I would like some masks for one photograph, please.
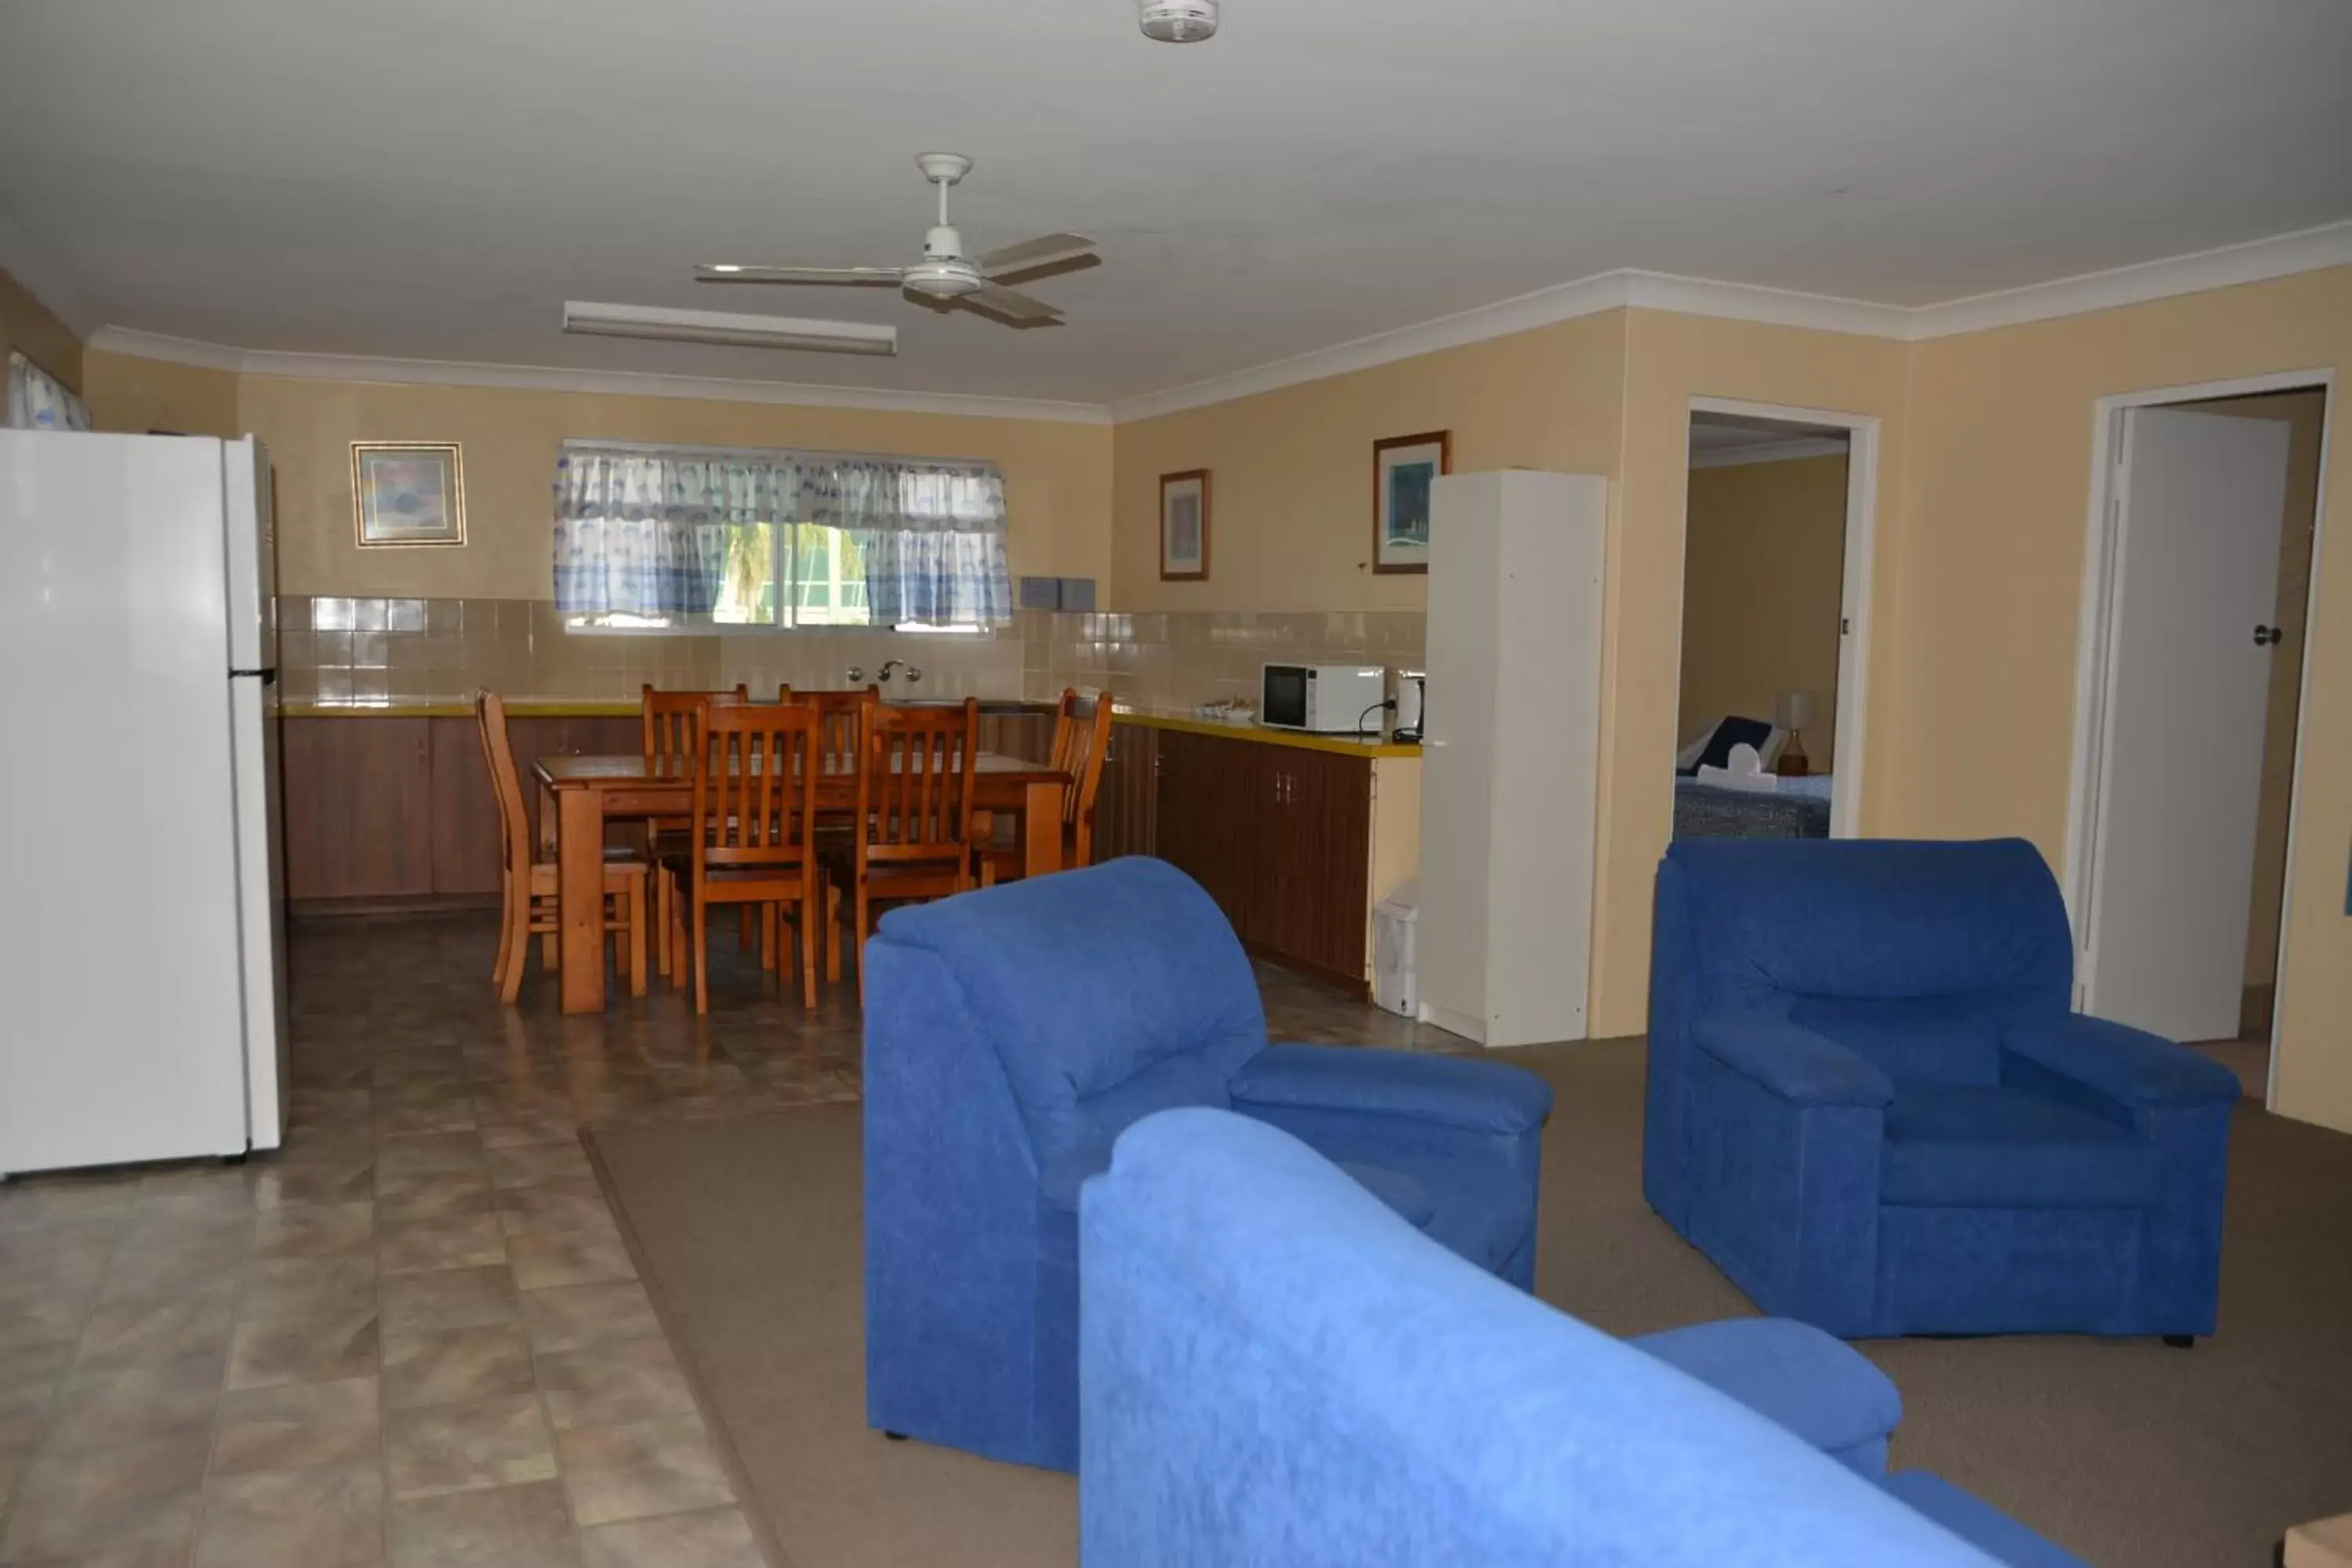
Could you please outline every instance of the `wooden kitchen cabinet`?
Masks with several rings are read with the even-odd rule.
[[[424,897],[434,891],[433,721],[424,718],[385,718],[363,720],[286,720],[280,731],[285,870],[288,897],[295,900]]]
[[[469,716],[338,717],[282,720],[281,743],[287,889],[289,900],[371,902],[480,901],[497,895],[502,850],[498,815],[474,719]],[[525,806],[536,835],[540,802],[527,773],[530,759],[541,755],[631,752],[640,744],[639,721],[625,716],[515,717],[509,731],[524,778]],[[635,830],[625,826],[615,828],[616,840]]]
[[[1155,855],[1160,760],[1158,729],[1144,725],[1121,722],[1114,724],[1097,788],[1093,857],[1096,863],[1126,855]]]
[[[1251,951],[1320,973],[1354,988],[1364,984],[1373,778],[1370,759],[1279,744],[1170,730],[1157,733],[1158,786],[1154,806],[1157,853],[1202,882]]]

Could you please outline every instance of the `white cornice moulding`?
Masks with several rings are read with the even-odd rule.
[[[465,386],[862,409],[875,411],[1108,425],[1109,413],[1101,405],[1045,400],[624,372],[272,351],[251,351],[107,325],[89,336],[89,348],[252,375],[349,382]]]
[[[2195,253],[2082,275],[1913,309],[1909,339],[1921,341],[2103,310],[2161,299],[2272,279],[2352,263],[2352,220]]]
[[[1914,342],[2101,310],[2352,263],[2352,220],[2224,247],[1927,306],[1906,307],[1632,269],[1605,273],[1222,375],[1103,405],[719,378],[236,349],[105,325],[87,336],[92,348],[247,374],[304,378],[628,395],[1091,424],[1127,423],[1217,404],[1619,309],[1639,309]],[[0,264],[16,233],[0,214]],[[42,292],[43,301],[67,320],[54,293]]]
[[[1771,463],[1830,456],[1847,456],[1851,447],[1845,438],[1807,437],[1710,451],[1693,451],[1688,463],[1692,469],[1721,468]]]

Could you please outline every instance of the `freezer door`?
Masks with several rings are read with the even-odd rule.
[[[243,1152],[247,1121],[223,542],[223,447],[217,440],[0,431],[0,699],[17,764],[0,770],[0,1173]]]

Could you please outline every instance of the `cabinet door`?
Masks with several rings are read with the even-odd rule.
[[[431,721],[423,718],[285,719],[280,731],[287,892],[293,899],[353,899],[425,896],[434,891]]]
[[[479,727],[473,718],[431,718],[431,776],[433,892],[445,896],[495,894],[499,890],[503,858],[499,812],[483,750]]]
[[[1300,910],[1294,952],[1300,960],[1354,982],[1365,975],[1368,926],[1371,771],[1370,760],[1326,753],[1303,753],[1302,777],[1313,780],[1297,793],[1313,802],[1312,816],[1299,818],[1297,837],[1311,842],[1311,863],[1303,868],[1314,893]]]
[[[1160,766],[1157,809],[1160,855],[1199,880],[1238,931],[1247,936],[1251,899],[1251,861],[1257,822],[1264,810],[1255,793],[1267,787],[1253,756],[1259,746],[1181,731],[1165,731],[1159,738]]]
[[[1094,860],[1098,863],[1122,855],[1159,855],[1156,823],[1159,784],[1160,731],[1143,725],[1115,722],[1097,789],[1094,837]]]

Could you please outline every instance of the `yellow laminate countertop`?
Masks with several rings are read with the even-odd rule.
[[[1370,758],[1419,758],[1423,749],[1416,743],[1401,743],[1366,737],[1302,731],[1259,725],[1254,722],[1232,722],[1169,712],[1118,708],[1116,722],[1339,754]]]
[[[471,718],[475,710],[469,701],[418,701],[373,705],[344,703],[292,702],[280,705],[281,719]],[[641,710],[639,701],[603,701],[589,700],[538,700],[516,699],[505,703],[509,717],[636,717]]]

